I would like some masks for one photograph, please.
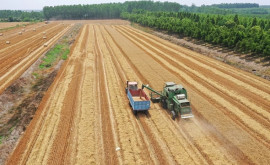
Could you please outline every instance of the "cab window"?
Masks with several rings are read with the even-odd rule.
[[[189,107],[190,105],[190,103],[188,102],[183,102],[185,103],[181,103],[181,107]]]
[[[129,89],[133,90],[137,90],[137,85],[129,85]]]

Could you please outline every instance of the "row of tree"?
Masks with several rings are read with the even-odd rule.
[[[252,7],[252,4],[245,3],[241,4],[228,4],[227,8],[225,3],[223,8],[223,4],[207,6],[208,5],[203,5],[199,7],[194,5],[194,4],[191,6],[182,5],[180,9],[180,12],[190,12],[197,13],[216,14],[220,14],[224,15],[229,14],[236,14],[248,16],[254,16],[259,17],[266,18],[270,19],[270,6],[259,6],[257,5]]]
[[[52,6],[48,6],[43,8],[44,15],[46,19],[101,19],[105,19],[120,18],[120,14],[123,12],[132,12],[133,10],[140,9],[150,11],[159,11],[178,12],[181,6],[177,3],[168,2],[164,2],[142,1],[126,1],[128,2],[120,3],[110,3],[104,4],[82,5],[74,5]]]
[[[186,36],[194,38],[208,42],[213,44],[220,45],[227,47],[232,48],[239,52],[252,53],[260,54],[264,56],[270,56],[270,20],[257,18],[247,17],[235,15],[221,16],[223,15],[212,15],[200,14],[185,12],[152,12],[137,10],[132,13],[124,12],[121,15],[122,18],[138,23],[142,25],[147,26],[161,30],[165,30],[171,33],[175,33],[182,36]]]
[[[174,12],[178,12],[180,10],[181,6],[179,3],[171,2],[164,2],[142,1],[126,1],[123,5],[123,11],[131,12],[135,9],[140,9],[150,11],[161,11]]]
[[[23,22],[38,21],[43,20],[44,16],[42,11],[30,11],[12,10],[0,10],[0,21],[5,22],[18,22],[25,21]]]
[[[221,4],[214,4],[210,6],[212,6],[220,8],[258,8],[259,6],[259,4],[253,3],[223,3]]]
[[[123,3],[93,4],[95,5],[74,5],[54,6],[50,6],[44,7],[43,11],[38,12],[18,11],[4,10],[0,10],[0,21],[30,21],[46,19],[103,19],[120,18],[120,13],[124,12],[128,12],[130,13],[134,10],[140,9],[143,10],[151,11],[184,12],[206,13],[209,14],[246,14],[259,16],[267,18],[270,18],[270,8],[258,8],[258,4],[243,3],[227,4],[220,4],[208,6],[203,5],[200,7],[193,5],[191,7],[183,5],[173,2],[156,2],[148,0],[143,0],[141,1],[127,1]]]
[[[44,15],[46,20],[53,19],[106,19],[119,18],[122,11],[120,3],[111,3],[109,4],[104,4],[84,5],[69,5],[44,7],[43,10]]]

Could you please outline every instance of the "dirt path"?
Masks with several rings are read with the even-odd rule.
[[[270,144],[270,83],[260,78],[189,50],[175,45],[154,36],[135,29],[127,25],[110,25],[107,21],[103,22],[90,22],[83,27],[69,58],[63,66],[42,102],[36,114],[9,160],[6,164],[137,164],[270,164]],[[137,81],[141,84],[147,84],[160,91],[165,81],[172,81],[183,84],[188,91],[195,117],[191,119],[171,120],[170,114],[157,104],[151,104],[149,115],[141,114],[134,116],[129,106],[124,89],[126,80]]]

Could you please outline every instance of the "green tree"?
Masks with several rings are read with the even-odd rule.
[[[254,17],[252,23],[251,27],[252,25],[252,27],[257,25],[257,19],[258,18]]]
[[[8,22],[13,22],[14,20],[15,19],[11,16],[8,17]]]
[[[237,13],[234,18],[235,25],[236,23],[238,26],[239,22],[239,19]]]

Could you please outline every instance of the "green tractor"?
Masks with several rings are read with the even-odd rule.
[[[147,85],[142,84],[142,89],[145,88],[149,89],[151,92],[150,94],[151,100],[153,103],[160,102],[162,107],[165,109],[167,109],[171,112],[172,118],[174,121],[176,117],[176,116],[180,115],[182,119],[183,118],[189,118],[194,117],[192,113],[190,103],[188,99],[187,98],[187,92],[185,88],[181,85],[180,84],[178,85],[173,82],[166,82],[164,86],[163,91],[156,91]]]

